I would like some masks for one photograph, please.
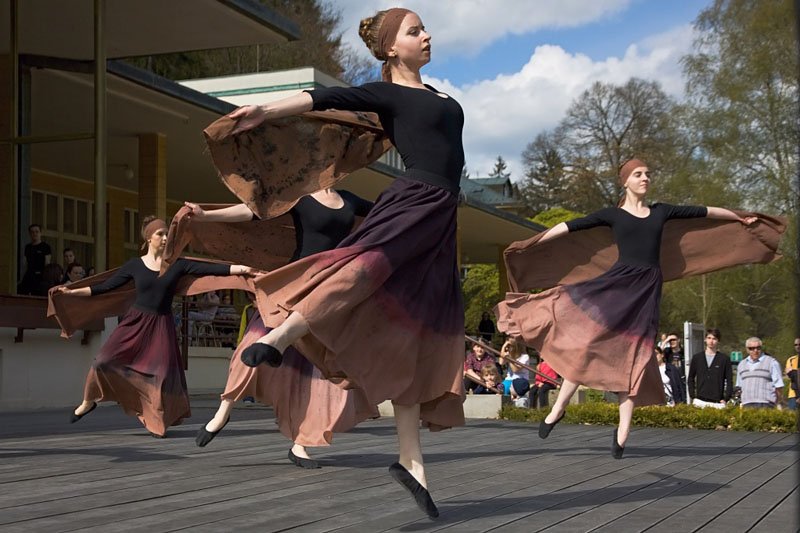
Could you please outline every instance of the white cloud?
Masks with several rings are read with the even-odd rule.
[[[668,94],[679,97],[683,94],[683,83],[679,59],[690,50],[692,39],[692,27],[686,24],[629,46],[623,57],[609,57],[601,61],[594,61],[584,54],[571,54],[554,45],[537,46],[533,51],[530,60],[517,72],[458,87],[448,81],[426,77],[426,81],[456,98],[464,108],[466,118],[464,140],[468,166],[472,175],[485,175],[490,171],[497,156],[501,155],[508,161],[513,178],[518,179],[522,176],[520,154],[525,147],[538,133],[555,127],[573,100],[596,81],[622,84],[634,76],[659,82]]]
[[[452,0],[432,2],[428,0],[401,0],[389,2],[385,0],[333,0],[331,4],[343,13],[340,29],[343,33],[343,40],[358,50],[366,50],[358,35],[358,26],[361,19],[373,15],[376,11],[393,7],[404,7],[417,12],[430,32],[437,56],[462,55],[473,55],[508,34],[522,34],[545,28],[574,27],[598,20],[625,9],[633,0]]]

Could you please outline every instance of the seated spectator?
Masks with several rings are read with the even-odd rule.
[[[197,310],[190,310],[188,313],[189,328],[190,334],[194,331],[195,322],[209,322],[213,321],[216,315],[220,301],[219,297],[215,291],[203,293],[197,302]]]
[[[18,294],[25,295],[47,295],[46,290],[42,294],[42,287],[48,284],[43,282],[44,270],[46,265],[50,264],[52,255],[51,247],[42,240],[41,226],[35,223],[30,225],[28,229],[31,241],[24,247],[25,267],[24,275],[17,288]],[[60,280],[57,280],[55,285],[59,284]]]
[[[76,262],[71,262],[67,267],[64,279],[65,279],[64,284],[68,285],[75,282],[85,278],[85,273],[84,269],[82,265]]]
[[[538,401],[538,408],[544,408],[549,406],[549,391],[558,388],[558,374],[542,358],[536,368],[537,372],[534,382],[534,385],[530,392],[530,406],[536,409]]]
[[[525,396],[530,391],[529,370],[514,363],[518,362],[526,365],[530,362],[528,354],[523,352],[520,344],[512,340],[507,340],[501,348],[501,356],[498,362],[502,365],[507,365],[507,370],[503,385],[504,394],[511,396],[512,400]]]
[[[481,372],[481,378],[485,384],[485,386],[477,383],[473,394],[504,394],[504,388],[503,383],[500,383],[500,375],[496,366],[492,364],[484,366]],[[490,389],[491,386],[500,392],[496,392]]]
[[[464,385],[467,392],[473,391],[478,386],[474,381],[467,378],[468,374],[474,378],[481,379],[481,374],[484,367],[489,366],[495,367],[496,361],[492,355],[487,354],[483,347],[476,343],[472,346],[472,351],[467,355],[464,366]]]
[[[490,317],[490,313],[484,312],[478,327],[479,335],[482,338],[488,343],[492,342],[494,335],[496,331],[495,326],[493,322]]]
[[[67,273],[70,264],[76,263],[75,252],[70,248],[65,248],[62,253],[63,260],[61,264],[62,264],[65,270],[65,274],[62,280],[61,284],[67,284],[68,280]]]
[[[664,353],[657,345],[655,348],[655,354],[663,386],[666,405],[673,406],[677,403],[685,403],[686,400],[683,387],[679,373],[676,367],[665,360]]]
[[[86,270],[86,277],[88,277],[92,276],[96,274],[96,271],[94,267],[93,266],[89,266]]]

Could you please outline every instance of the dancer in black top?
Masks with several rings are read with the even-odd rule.
[[[308,456],[306,446],[322,446],[330,444],[333,432],[344,432],[368,416],[378,416],[367,406],[356,405],[355,392],[341,389],[322,377],[319,371],[302,354],[290,347],[284,354],[283,366],[276,369],[263,364],[255,368],[247,366],[241,361],[241,352],[269,331],[257,310],[249,323],[245,334],[232,356],[225,390],[222,395],[220,406],[213,419],[200,429],[196,440],[197,446],[204,447],[218,434],[228,421],[235,402],[247,396],[254,397],[260,402],[274,407],[277,422],[283,434],[294,443],[288,455],[291,462],[303,468],[318,468],[319,464]],[[374,204],[348,191],[336,191],[328,189],[301,198],[290,211],[294,224],[296,247],[291,262],[335,247],[352,231],[356,216],[365,217]],[[214,210],[205,211],[196,204],[186,202],[194,222],[243,222],[256,217],[245,204]],[[249,244],[258,246],[257,241]]]
[[[541,352],[549,365],[564,378],[558,398],[549,414],[540,424],[539,435],[545,439],[561,418],[570,399],[580,385],[619,393],[620,428],[614,430],[611,449],[613,457],[620,459],[627,439],[634,406],[664,402],[662,383],[653,354],[658,325],[662,278],[660,266],[661,237],[664,225],[669,219],[703,217],[740,221],[746,225],[753,223],[756,217],[742,218],[730,210],[712,207],[674,206],[666,204],[646,205],[646,196],[650,182],[650,172],[645,162],[635,159],[626,163],[619,173],[626,194],[619,207],[602,209],[585,217],[556,225],[545,233],[536,243],[542,243],[568,233],[603,225],[611,227],[619,252],[619,259],[607,272],[592,280],[553,288],[538,294],[522,295],[502,302],[497,308],[499,329],[515,336],[522,336],[525,342]]]
[[[254,128],[266,120],[329,108],[377,113],[388,136],[400,152],[407,170],[381,195],[364,223],[334,250],[303,259],[256,280],[260,303],[264,297],[289,314],[285,322],[243,353],[245,364],[280,364],[285,349],[293,343],[326,374],[346,386],[358,388],[375,404],[392,399],[400,444],[400,461],[390,467],[390,474],[410,492],[419,506],[432,518],[439,514],[428,492],[419,440],[419,420],[433,429],[463,424],[463,306],[456,257],[456,224],[459,183],[464,160],[462,141],[463,110],[453,98],[422,82],[420,68],[430,61],[431,41],[419,17],[409,10],[393,8],[361,21],[359,33],[374,56],[383,62],[383,81],[352,88],[323,88],[259,106],[246,106],[229,115],[239,121],[235,133]]]
[[[256,271],[246,266],[209,263],[179,258],[163,275],[159,275],[163,251],[166,244],[167,226],[165,221],[148,216],[142,223],[142,236],[148,249],[147,255],[131,259],[106,281],[93,286],[74,289],[64,286],[56,292],[89,297],[111,291],[133,281],[136,291],[136,301],[102,347],[87,376],[83,401],[71,414],[70,421],[74,423],[93,410],[99,401],[115,401],[130,415],[137,417],[153,436],[164,437],[168,427],[177,424],[190,415],[188,396],[185,377],[179,354],[175,328],[171,311],[171,304],[180,278],[185,275],[200,276],[254,275]]]

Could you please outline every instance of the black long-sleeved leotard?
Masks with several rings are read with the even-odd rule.
[[[345,203],[342,207],[337,209],[331,208],[321,203],[309,195],[302,197],[290,212],[294,221],[296,238],[296,248],[291,260],[294,261],[317,253],[335,248],[344,238],[348,236],[355,222],[355,216],[366,216],[372,207],[372,202],[367,201],[348,191],[337,191]]]
[[[308,92],[312,96],[314,110],[331,109],[374,112],[378,114],[383,128],[403,159],[407,177],[442,187],[457,192],[464,161],[462,138],[464,115],[461,106],[451,97],[444,95],[427,85],[428,89],[414,88],[386,82],[375,82],[356,87],[341,88],[337,87],[316,89]]]
[[[141,258],[137,257],[128,261],[112,276],[103,282],[90,287],[92,295],[102,294],[124,285],[132,279],[136,290],[136,298],[134,306],[141,310],[159,314],[165,314],[170,313],[172,301],[175,294],[178,282],[183,275],[205,276],[210,275],[230,275],[230,265],[196,261],[180,258],[160,277],[158,271],[153,271],[146,266]]]
[[[707,208],[702,206],[677,206],[661,203],[650,206],[650,214],[643,218],[638,217],[619,207],[601,209],[584,217],[565,222],[570,232],[587,229],[599,226],[610,226],[612,230],[619,252],[619,262],[624,264],[638,266],[658,266],[660,262],[661,239],[664,225],[670,219],[707,217]]]

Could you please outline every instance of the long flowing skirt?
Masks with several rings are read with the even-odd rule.
[[[292,346],[286,350],[282,366],[275,369],[264,364],[252,369],[241,362],[241,352],[268,332],[271,328],[266,327],[257,311],[248,325],[246,332],[231,359],[228,378],[225,390],[221,397],[223,400],[238,401],[247,396],[253,397],[262,404],[273,406],[281,433],[295,443],[305,446],[326,446],[332,443],[333,433],[345,433],[364,419],[378,417],[377,409],[368,403],[358,390],[347,391],[324,379],[320,371]]]
[[[399,405],[421,404],[421,420],[431,429],[463,425],[463,305],[456,259],[456,232],[457,196],[437,187],[400,177],[381,194],[367,218],[337,249],[313,255],[271,272],[256,281],[259,308],[270,324],[269,313],[275,309],[284,315],[293,311],[300,312],[309,323],[310,333],[294,344],[328,378],[347,388],[358,388],[373,406],[389,398]]]
[[[542,356],[555,371],[568,380],[600,390],[628,393],[639,406],[664,402],[663,390],[654,354],[654,349],[659,317],[659,307],[663,282],[660,269],[656,267],[632,266],[618,263],[605,273],[588,281],[556,287],[538,294],[509,293],[505,301],[497,305],[498,329],[514,336],[521,336],[524,341],[541,352]]]
[[[87,401],[113,401],[118,403],[127,414],[137,417],[149,432],[159,435],[164,435],[168,427],[180,424],[184,418],[191,416],[185,374],[180,356],[174,322],[171,315],[146,312],[131,307],[101,349],[87,375],[83,397]]]

